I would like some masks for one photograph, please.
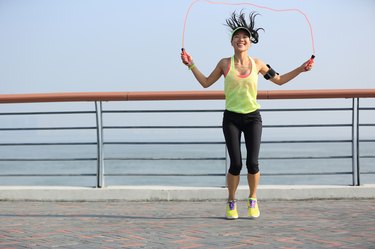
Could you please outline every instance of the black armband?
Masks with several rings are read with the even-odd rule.
[[[270,65],[267,64],[267,66],[269,69],[265,75],[264,76],[265,79],[268,80],[276,76],[277,75],[279,75],[279,73],[278,73],[273,69],[272,69]]]

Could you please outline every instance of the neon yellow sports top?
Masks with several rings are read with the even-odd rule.
[[[258,75],[256,71],[256,67],[255,63],[253,59],[249,57],[252,64],[251,74],[244,76],[237,75],[239,73],[235,70],[234,63],[234,56],[232,56],[230,64],[230,69],[225,77],[224,84],[224,90],[226,102],[226,110],[238,113],[245,114],[253,112],[260,108],[260,106],[257,102],[257,87]]]

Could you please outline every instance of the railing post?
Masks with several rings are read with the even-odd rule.
[[[355,170],[355,163],[356,165],[355,156],[355,120],[355,98],[352,98],[352,131],[351,138],[352,142],[351,146],[352,152],[352,184],[354,187],[356,183]]]
[[[360,113],[359,102],[359,98],[357,98],[356,113],[357,113],[356,130],[357,134],[356,135],[356,146],[357,150],[356,157],[356,162],[357,180],[357,186],[360,186],[361,183],[360,178],[360,147],[359,142],[360,138],[359,129],[360,125],[359,117]]]
[[[103,129],[102,108],[102,102],[100,101],[96,101],[95,103],[96,117],[97,141],[97,179],[96,188],[100,188],[104,187],[104,168],[103,147]]]
[[[359,99],[357,98],[353,98],[352,101],[352,185],[355,186],[359,186],[360,184],[359,160]]]

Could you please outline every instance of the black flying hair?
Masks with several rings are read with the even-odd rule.
[[[249,15],[249,23],[247,22],[245,17],[245,13],[241,10],[239,14],[236,13],[236,11],[233,12],[230,18],[226,20],[226,25],[230,28],[232,32],[239,28],[243,28],[247,29],[250,33],[250,38],[253,44],[259,43],[258,42],[259,36],[258,31],[261,30],[265,31],[264,30],[263,28],[259,28],[255,29],[255,17],[260,14],[255,12],[251,12]],[[233,38],[233,34],[232,34],[232,40]]]

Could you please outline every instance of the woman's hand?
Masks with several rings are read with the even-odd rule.
[[[189,67],[193,65],[194,63],[192,57],[184,50],[186,49],[182,49],[181,55],[181,59],[183,63],[184,64]]]
[[[311,58],[307,61],[303,63],[300,67],[301,72],[305,72],[310,71],[313,67],[314,63],[314,59],[313,57]]]

